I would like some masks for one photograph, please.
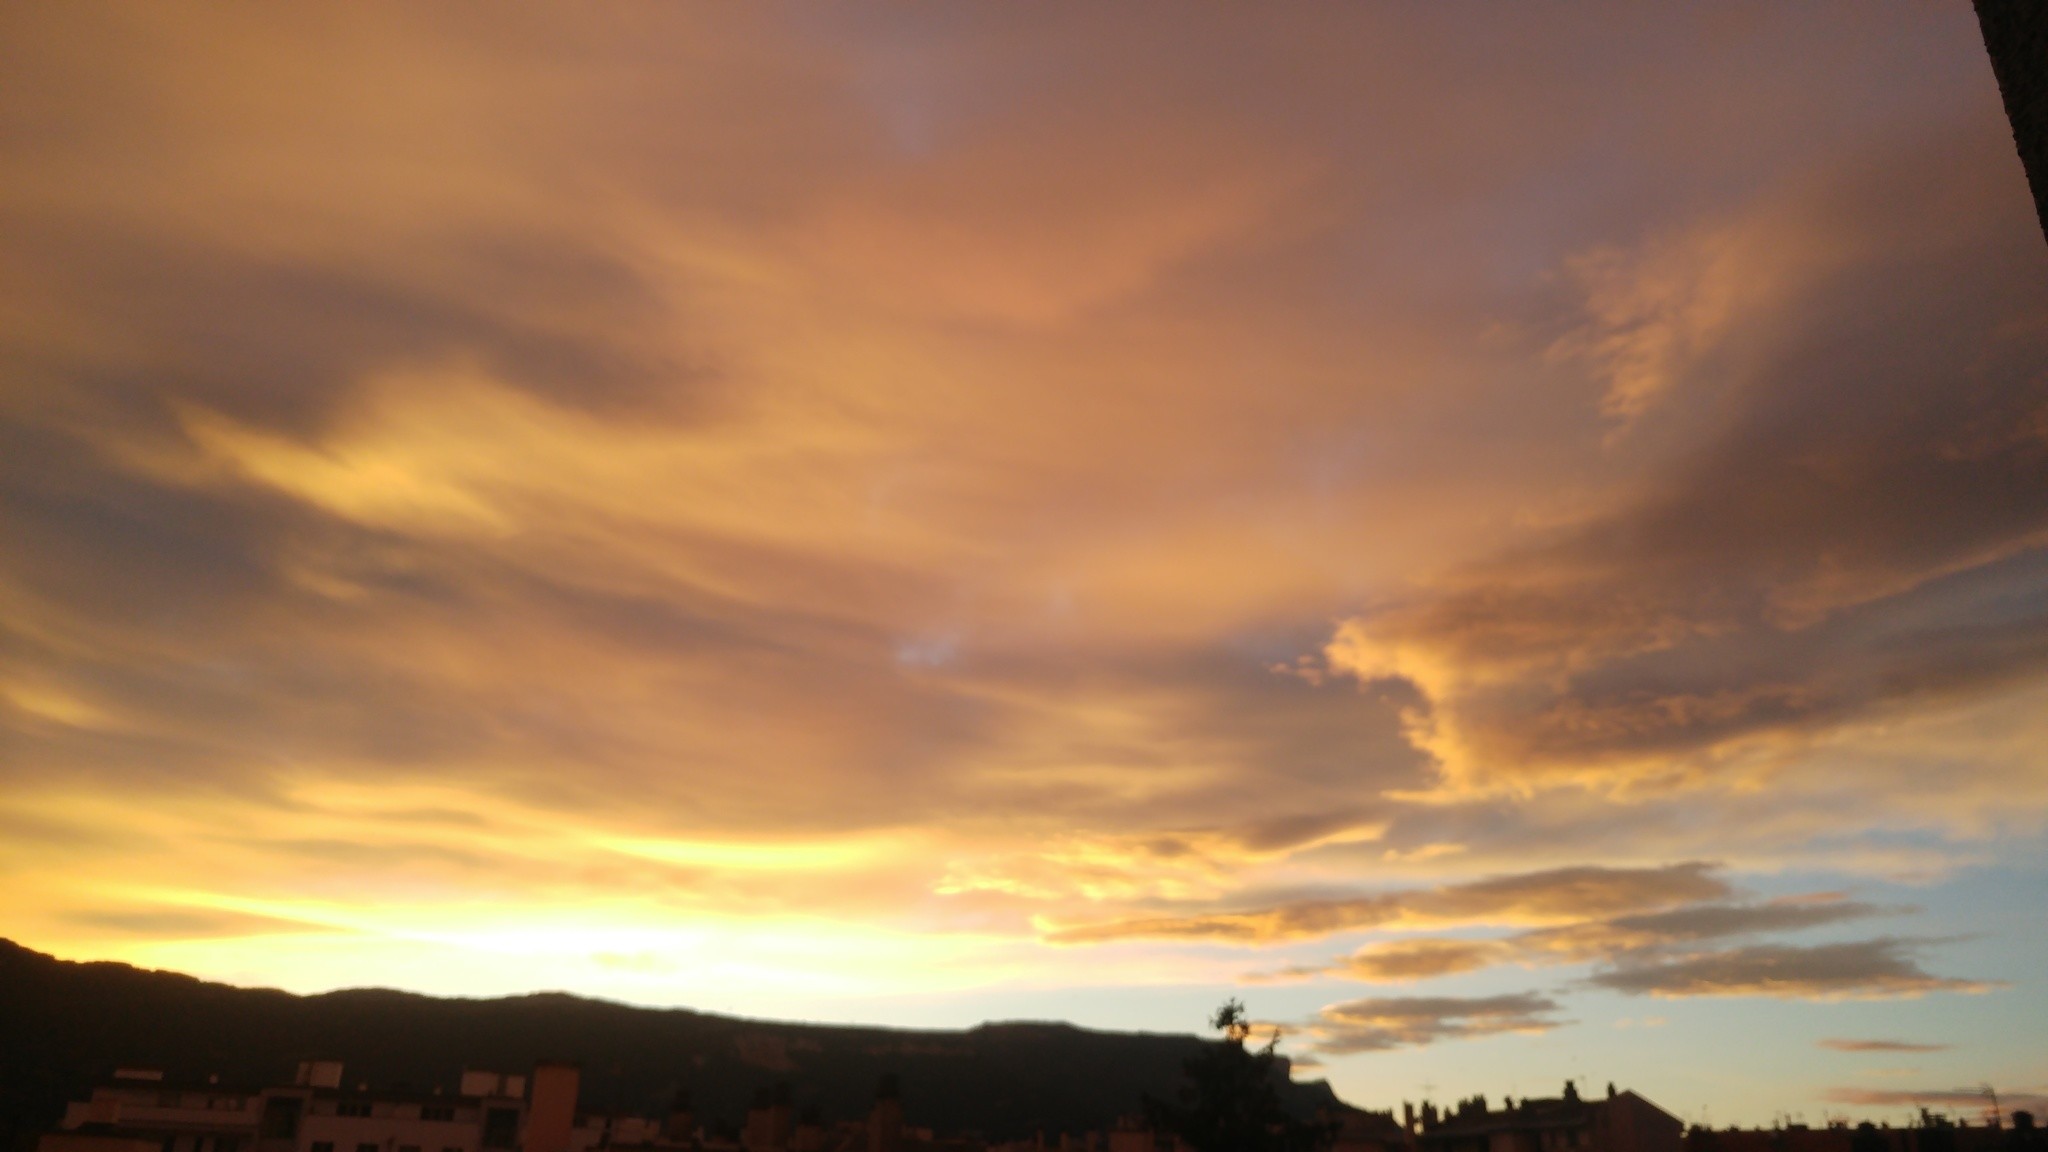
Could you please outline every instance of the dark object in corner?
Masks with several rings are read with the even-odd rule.
[[[2020,157],[2027,173],[2044,235],[2048,238],[2048,4],[2038,0],[1974,0],[1974,6]]]

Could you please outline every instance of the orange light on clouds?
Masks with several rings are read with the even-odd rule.
[[[0,69],[12,78],[0,162],[0,932],[33,947],[307,991],[370,982],[466,996],[546,988],[768,1015],[944,1001],[960,1014],[1075,1009],[1142,1026],[1245,981],[1370,1105],[1389,1052],[1498,1070],[1542,1044],[1619,1060],[1645,1030],[1580,1027],[1615,1001],[1657,996],[1673,1049],[1649,1074],[1683,1084],[1688,1001],[1878,1013],[1858,997],[2016,1003],[2039,948],[2001,935],[2011,892],[2045,866],[2048,660],[2048,264],[1967,7],[1453,12],[1449,8],[961,9],[929,22],[863,9],[633,7],[475,14],[350,4],[208,11],[17,6],[0,16]],[[1824,1094],[1772,1082],[1743,1090],[1759,1116]],[[1827,896],[1828,915],[1785,919],[1773,899]],[[1724,1028],[1714,1066],[1747,1067]]]

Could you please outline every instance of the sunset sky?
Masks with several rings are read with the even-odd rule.
[[[0,38],[0,933],[34,949],[305,991],[372,984],[471,996],[546,989],[768,1017],[954,1026],[1012,1017],[1191,1032],[1226,994],[1289,1031],[1283,1048],[1361,1106],[1619,1081],[1691,1121],[1901,1117],[1916,1099],[1975,1116],[1974,1085],[2048,1106],[2048,294],[2048,253],[1968,3],[1911,4],[899,5],[6,5]]]

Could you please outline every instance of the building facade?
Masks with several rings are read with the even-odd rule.
[[[1419,1113],[1409,1109],[1404,1117],[1416,1140],[1417,1152],[1682,1152],[1684,1123],[1632,1091],[1617,1092],[1610,1084],[1605,1099],[1583,1100],[1569,1082],[1561,1097],[1504,1101],[1503,1108],[1492,1109],[1483,1095],[1460,1102],[1455,1109],[1441,1114],[1426,1102]]]
[[[43,1137],[38,1152],[585,1152],[598,1141],[574,1126],[577,1070],[561,1064],[537,1068],[530,1094],[526,1076],[466,1071],[456,1094],[346,1088],[340,1061],[303,1061],[293,1084],[264,1087],[173,1083],[154,1070],[122,1069],[83,1100],[69,1105],[60,1129]]]

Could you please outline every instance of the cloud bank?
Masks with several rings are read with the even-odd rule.
[[[1948,876],[1991,855],[2036,861],[2048,811],[2037,757],[2048,711],[2048,262],[1968,12],[1492,12],[1484,36],[1440,10],[964,12],[917,23],[877,11],[631,9],[507,14],[323,4],[190,12],[14,5],[0,31],[0,423],[0,882],[19,899],[6,930],[35,946],[305,988],[475,970],[506,991],[542,983],[640,1000],[728,988],[756,1013],[944,988],[1232,979],[1253,947],[1368,931],[1440,934],[1358,951],[1340,970],[1373,981],[1583,962],[1615,991],[1899,996],[1971,985],[1924,969],[1907,937],[1797,948],[1763,940],[1865,916],[1861,903],[1758,904],[1740,878],[1808,869],[1859,879]],[[1332,1019],[1352,1048],[1551,1026],[1548,1003],[1373,1002]]]
[[[1473,998],[1439,997],[1402,997],[1353,1000],[1324,1008],[1307,1028],[1317,1052],[1335,1055],[1429,1045],[1441,1041],[1508,1033],[1537,1034],[1559,1026],[1557,1002],[1533,993]]]
[[[1257,943],[1326,936],[1339,932],[1399,924],[1541,922],[1573,919],[1609,912],[1661,907],[1728,893],[1725,882],[1709,874],[1711,865],[1693,862],[1648,869],[1581,867],[1493,877],[1442,887],[1346,899],[1297,901],[1258,910],[1198,916],[1136,919],[1055,930],[1046,937],[1054,943],[1095,943],[1128,938],[1205,938]]]
[[[1981,992],[2000,986],[1989,982],[1938,977],[1923,970],[1911,954],[1917,942],[1886,938],[1849,943],[1806,946],[1760,945],[1631,963],[1588,977],[1591,984],[1616,991],[1665,997],[1698,996],[1764,996],[1780,998],[1833,999],[1915,997],[1936,991]]]

